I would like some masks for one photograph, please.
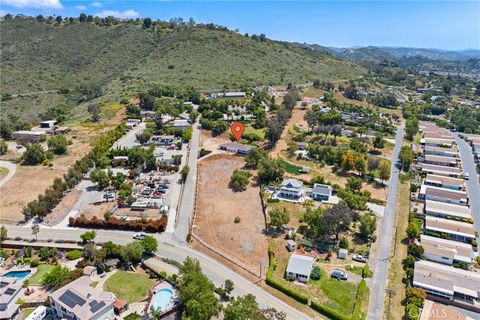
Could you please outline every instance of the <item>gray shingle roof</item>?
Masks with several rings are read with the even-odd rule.
[[[290,257],[286,271],[292,273],[299,274],[307,276],[309,276],[311,270],[315,259],[313,257],[305,256],[297,254],[292,254]]]

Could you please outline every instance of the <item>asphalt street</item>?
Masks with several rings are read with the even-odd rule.
[[[371,294],[369,304],[368,320],[376,319],[381,320],[383,317],[383,309],[388,271],[389,259],[391,256],[391,247],[394,228],[395,216],[397,204],[397,195],[399,176],[400,171],[396,165],[398,161],[399,154],[402,144],[404,133],[404,128],[402,127],[397,129],[395,139],[395,146],[391,161],[392,165],[391,172],[391,177],[388,186],[387,204],[384,211],[381,234],[376,241],[380,241],[378,254],[376,261],[372,261],[374,271],[370,289]]]
[[[225,280],[230,279],[235,283],[234,296],[243,295],[250,293],[255,295],[260,306],[265,307],[272,307],[287,314],[287,319],[308,319],[310,318],[306,315],[273,296],[247,279],[238,274],[211,258],[190,248],[184,244],[179,244],[177,238],[168,233],[154,234],[159,243],[158,249],[156,253],[158,257],[172,259],[179,262],[183,261],[189,256],[199,260],[203,271],[217,286],[223,284]],[[62,229],[44,228],[40,227],[40,231],[37,235],[39,240],[58,239],[80,241],[80,235],[86,231],[86,229],[76,228]],[[103,242],[112,241],[117,244],[126,244],[133,241],[134,232],[122,231],[97,230],[96,242]],[[8,226],[8,235],[10,238],[21,237],[24,239],[33,239],[36,237],[31,233],[31,229],[23,226]]]
[[[474,226],[476,231],[480,233],[480,186],[473,155],[471,147],[466,141],[459,137],[457,133],[453,133],[458,147],[460,152],[461,160],[462,162],[463,172],[468,173],[471,179],[465,181],[466,186],[471,210],[474,221]]]

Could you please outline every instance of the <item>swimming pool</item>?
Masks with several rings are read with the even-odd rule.
[[[151,308],[157,310],[157,309],[161,309],[163,311],[167,311],[168,308],[171,302],[172,294],[173,296],[173,291],[167,288],[165,288],[156,292],[153,296],[151,302]]]
[[[22,271],[10,271],[2,275],[3,277],[18,278],[24,278],[30,274],[32,272],[29,270],[24,270]]]

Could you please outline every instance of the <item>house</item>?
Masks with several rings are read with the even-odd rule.
[[[472,219],[470,207],[463,205],[452,204],[448,203],[430,200],[426,200],[425,203],[424,212],[426,215],[433,216],[450,219],[461,220],[468,220]]]
[[[220,149],[228,152],[242,154],[244,155],[249,154],[252,149],[252,147],[244,144],[241,144],[237,142],[227,142],[229,143],[225,143],[219,146]]]
[[[308,146],[308,143],[306,142],[296,142],[296,144],[298,148],[298,150],[306,150]]]
[[[420,167],[422,172],[428,173],[432,174],[458,178],[459,177],[463,174],[461,169],[460,169],[456,167],[451,167],[422,163],[418,166]]]
[[[420,189],[419,196],[418,195],[419,200],[429,200],[447,203],[462,205],[468,205],[468,194],[464,191],[453,190],[444,188],[425,185],[422,185]]]
[[[428,154],[424,156],[424,162],[428,164],[429,164],[454,167],[460,164],[460,159],[458,158],[440,156]]]
[[[458,158],[460,155],[458,149],[454,147],[450,148],[437,147],[429,146],[425,146],[423,151],[424,155],[434,155],[447,157],[451,157]]]
[[[421,144],[426,145],[424,146],[444,147],[451,147],[453,146],[455,142],[454,138],[427,138],[429,137],[421,139]]]
[[[124,300],[116,300],[114,304],[114,312],[119,315],[127,309],[128,309],[128,302]]]
[[[93,277],[97,274],[97,270],[96,267],[92,266],[85,266],[83,270],[83,275],[91,277]]]
[[[348,129],[343,129],[340,134],[341,136],[350,137],[348,138],[352,137],[353,131]]]
[[[244,92],[227,92],[223,93],[211,93],[209,97],[212,98],[216,99],[221,98],[229,99],[240,98],[244,98],[246,97],[246,93]]]
[[[22,130],[20,131],[16,131],[12,132],[12,137],[16,140],[18,144],[22,144],[35,143],[41,142],[46,140],[47,135],[45,131],[30,131]]]
[[[449,239],[463,242],[467,243],[471,243],[475,238],[475,230],[473,224],[469,223],[429,216],[425,216],[425,231],[434,233],[439,234],[445,236]]]
[[[286,277],[290,279],[298,280],[298,281],[306,283],[307,282],[315,260],[313,257],[296,254],[292,254],[289,259],[286,271]]]
[[[331,196],[332,196],[332,187],[328,185],[321,184],[315,183],[311,193],[311,198],[318,201],[329,201]]]
[[[290,200],[296,200],[296,201],[300,200],[303,196],[305,191],[304,192],[303,182],[295,179],[285,179],[282,183],[277,195],[278,197]]]
[[[348,255],[348,250],[346,249],[341,248],[340,250],[339,248],[338,254],[338,258],[341,259],[347,259]]]
[[[113,162],[116,164],[128,163],[129,158],[127,157],[129,156],[114,156],[113,158]]]
[[[420,238],[421,244],[424,250],[424,255],[426,259],[436,262],[444,264],[451,265],[458,262],[463,262],[470,264],[475,257],[475,254],[470,244],[434,237],[426,235],[421,235]]]
[[[465,270],[433,262],[420,260],[415,262],[414,273],[413,286],[424,289],[428,296],[439,297],[450,301],[454,300],[459,303],[467,303],[471,306],[474,301],[478,301],[480,292],[480,274],[475,272]]]
[[[104,320],[111,319],[115,319],[114,310],[113,306],[115,299],[113,293],[105,292],[99,287],[93,288],[92,286],[93,280],[87,276],[82,276],[54,292],[50,294],[49,298],[52,306],[59,318],[74,319]]]
[[[16,303],[23,293],[22,290],[23,283],[23,279],[11,277],[0,277],[0,320],[14,319],[18,316],[20,305]]]
[[[426,299],[421,310],[421,312],[419,320],[439,320],[443,319],[448,320],[446,319],[453,320],[476,320],[473,318],[468,316],[453,308],[443,304],[434,302],[430,300]]]
[[[427,175],[423,183],[426,185],[444,188],[455,190],[462,190],[464,187],[464,180],[462,179],[455,178],[438,175],[431,174],[427,174]]]
[[[143,119],[145,120],[154,119],[156,115],[156,113],[155,111],[145,110],[141,110],[140,113]]]
[[[44,121],[40,122],[40,128],[52,129],[55,125],[58,122],[55,120],[46,120],[48,121]]]
[[[287,240],[287,246],[288,252],[289,250],[291,252],[295,250],[297,246],[296,247],[296,242],[294,240],[290,239],[291,240]]]
[[[172,124],[173,127],[177,129],[182,129],[190,128],[191,126],[190,120],[180,119],[175,119]]]

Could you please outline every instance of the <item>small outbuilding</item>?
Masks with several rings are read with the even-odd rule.
[[[296,242],[293,240],[287,240],[287,247],[288,251],[292,252],[293,251],[296,249]]]
[[[348,250],[346,249],[339,249],[338,254],[338,258],[341,259],[347,259],[348,254]]]

